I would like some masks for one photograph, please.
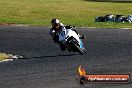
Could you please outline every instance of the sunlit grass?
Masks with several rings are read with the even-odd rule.
[[[0,0],[0,23],[5,23],[24,24],[41,26],[49,26],[50,24],[50,20],[53,18],[58,18],[65,24],[69,25],[82,26],[96,27],[100,27],[104,28],[107,27],[112,28],[127,27],[131,27],[131,24],[129,23],[98,23],[94,22],[95,17],[98,16],[109,14],[115,14],[113,15],[120,14],[125,15],[132,14],[132,3],[127,3],[101,2],[93,2],[86,0]]]
[[[0,53],[0,61],[4,60],[5,59],[9,58],[9,55],[4,53]]]

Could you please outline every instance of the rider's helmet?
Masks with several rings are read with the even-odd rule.
[[[53,28],[58,29],[60,24],[59,20],[57,19],[52,19],[51,22]]]
[[[59,24],[60,23],[58,19],[52,19],[51,22],[51,24]]]

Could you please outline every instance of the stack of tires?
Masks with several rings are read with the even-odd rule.
[[[125,17],[124,15],[117,15],[114,17],[115,16],[111,14],[107,14],[109,15],[96,17],[95,22],[124,22],[122,23],[127,22],[131,23],[132,21],[132,15],[129,15]]]

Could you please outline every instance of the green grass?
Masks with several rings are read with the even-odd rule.
[[[128,3],[104,2],[96,2],[85,0],[0,0],[0,24],[5,24],[9,23],[18,24],[23,24],[39,26],[49,26],[50,24],[50,20],[53,18],[58,18],[62,21],[61,22],[67,25],[83,26],[105,28],[111,28],[128,27],[132,27],[132,24],[128,23],[98,23],[94,22],[95,17],[98,16],[105,15],[110,13],[115,14],[113,15],[120,14],[125,15],[132,14],[132,3]]]
[[[0,53],[0,61],[4,60],[5,59],[9,58],[9,55],[4,53]]]

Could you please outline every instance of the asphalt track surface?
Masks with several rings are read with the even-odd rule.
[[[0,88],[132,88],[132,83],[128,84],[87,84],[83,86],[77,84],[76,79],[78,73],[77,69],[81,64],[85,69],[88,75],[89,74],[128,74],[132,75],[132,30],[114,29],[94,29],[80,28],[78,29],[79,33],[85,35],[86,37],[84,41],[84,42],[87,52],[85,55],[79,55],[78,53],[68,52],[69,51],[62,52],[57,44],[54,43],[48,33],[49,33],[49,27],[27,27],[11,26],[5,27],[7,26],[1,26],[0,29],[0,52],[16,54],[24,56],[24,57],[25,58],[12,61],[0,63]]]

